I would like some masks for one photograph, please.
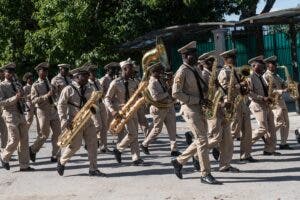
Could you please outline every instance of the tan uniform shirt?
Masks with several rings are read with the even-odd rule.
[[[249,90],[250,90],[249,94],[249,98],[251,101],[250,105],[249,106],[250,109],[256,112],[261,110],[267,108],[268,104],[267,103],[263,101],[263,99],[265,96],[263,87],[259,77],[260,77],[257,73],[253,72],[248,79],[249,85]],[[268,87],[265,81],[262,76],[261,76],[262,81],[268,91]]]
[[[20,112],[20,111],[17,104],[18,104],[18,100],[16,98],[16,91],[14,91],[12,84],[14,84],[16,89],[19,87],[23,87],[22,86],[15,82],[13,83],[6,79],[0,83],[0,106],[3,107],[3,110],[9,112]]]
[[[279,75],[268,70],[264,73],[263,77],[267,84],[268,85],[269,85],[270,79],[270,77],[273,77],[273,87],[274,92],[276,92],[280,95],[278,101],[278,106],[283,107],[281,108],[286,108],[286,106],[285,102],[282,97],[283,92],[285,87],[285,81],[280,78]]]
[[[164,82],[160,80],[160,82],[158,79],[151,76],[149,80],[148,90],[150,93],[150,94],[154,101],[160,102],[163,103],[169,103],[173,102],[173,100],[171,96],[168,92],[167,90],[168,90],[167,86]]]
[[[100,79],[99,80],[100,83],[103,89],[104,94],[106,94],[108,90],[109,86],[112,81],[112,78],[107,74]]]
[[[107,92],[104,100],[106,105],[110,112],[117,111],[126,103],[126,99],[125,95],[126,91],[124,81],[124,79],[120,77],[112,81]],[[137,89],[138,87],[138,85],[136,81],[129,79],[128,81],[129,97],[131,97]]]
[[[67,86],[63,89],[59,99],[57,109],[58,107],[58,114],[61,121],[61,124],[62,130],[65,126],[67,121],[72,121],[75,116],[80,110],[82,106],[81,101],[81,96],[80,98],[81,92],[81,88],[79,84],[76,82],[74,80],[71,84],[76,88],[76,90],[70,85]],[[84,93],[84,97],[85,97],[87,101],[90,97],[93,91],[93,90],[88,84],[84,86],[83,87]]]
[[[51,82],[51,85],[55,86],[54,87],[55,94],[56,94],[57,100],[57,102],[59,97],[61,93],[62,89],[71,83],[72,81],[69,76],[63,77],[65,76],[62,76],[59,72],[59,74],[52,78]]]
[[[47,83],[47,81],[39,78],[36,82],[33,83],[31,90],[31,100],[33,104],[35,104],[36,107],[41,109],[44,110],[54,108],[54,104],[50,104],[49,98],[48,98],[47,94],[48,92],[46,84],[48,84],[49,87],[51,87],[50,83]],[[50,91],[50,88],[49,89]]]

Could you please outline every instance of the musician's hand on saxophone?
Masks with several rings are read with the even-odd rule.
[[[112,111],[111,113],[114,118],[117,119],[122,119],[122,117],[118,111]]]
[[[228,110],[232,109],[233,105],[233,103],[231,102],[229,102],[225,101],[227,102],[222,102],[221,105],[221,107],[226,108],[224,109]]]
[[[211,101],[210,100],[205,98],[206,99],[200,99],[200,103],[199,101],[200,105],[202,105],[206,108],[210,109],[212,106],[213,105]]]
[[[73,125],[71,120],[67,120],[66,123],[65,127],[67,128],[65,129],[72,130],[73,129]]]

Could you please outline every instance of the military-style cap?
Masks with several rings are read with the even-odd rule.
[[[86,67],[80,66],[82,67],[76,68],[74,69],[69,72],[71,74],[74,76],[82,74],[89,74],[88,69],[87,71]]]
[[[120,63],[116,62],[112,62],[104,66],[104,69],[107,70],[111,68],[120,68]]]
[[[41,69],[48,69],[50,66],[51,65],[47,62],[43,62],[39,64],[34,68],[36,71],[37,71]]]
[[[122,68],[127,65],[133,65],[131,61],[127,60],[126,60],[124,61],[123,61],[119,63],[121,68]]]
[[[232,49],[227,51],[226,51],[220,54],[221,57],[226,58],[231,57],[236,55],[237,51],[236,49]]]
[[[263,55],[262,55],[249,59],[248,64],[250,64],[250,66],[253,62],[257,62],[264,63],[263,59],[264,59]]]
[[[83,64],[80,68],[87,71],[93,71],[97,70],[98,67],[94,64],[88,62],[84,64]]]
[[[26,72],[23,76],[22,80],[25,82],[30,78],[34,76],[33,75],[31,72]]]
[[[9,71],[13,71],[14,73],[16,66],[17,65],[13,62],[11,63],[9,63],[5,65],[2,67],[3,71],[5,70]]]
[[[198,49],[196,48],[197,42],[195,41],[193,41],[189,43],[177,50],[180,54],[185,54],[192,51],[196,51]]]
[[[273,55],[273,56],[267,58],[263,60],[265,63],[271,62],[274,63],[272,62],[277,62],[277,56]]]
[[[198,60],[204,60],[208,59],[213,58],[216,52],[214,49],[213,51],[207,52],[203,54],[198,57]]]
[[[63,63],[61,64],[56,65],[60,68],[63,68],[70,69],[71,66],[72,65]]]
[[[151,73],[152,72],[158,69],[163,68],[163,64],[162,66],[161,62],[157,62],[155,63],[154,63],[148,67],[148,69]]]

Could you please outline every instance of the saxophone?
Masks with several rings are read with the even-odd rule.
[[[214,57],[214,60],[208,86],[208,99],[211,103],[212,101],[212,105],[208,107],[204,107],[204,111],[207,119],[214,119],[216,116],[218,108],[218,106],[222,96],[222,92],[216,87],[216,82],[215,84],[217,73],[217,69],[218,61],[216,57]]]
[[[299,98],[299,83],[293,80],[289,73],[288,68],[285,66],[278,66],[279,68],[283,68],[285,73],[286,79],[287,77],[287,87],[289,91],[289,93],[292,99],[294,100],[298,100]]]
[[[156,47],[152,49],[145,53],[142,59],[143,75],[142,80],[139,84],[138,88],[135,92],[121,109],[118,116],[112,120],[109,130],[113,135],[118,134],[122,131],[127,123],[134,115],[140,107],[148,101],[152,101],[148,97],[146,92],[149,82],[149,72],[148,67],[152,64],[150,63],[160,61],[161,63],[166,69],[169,68],[168,60],[165,47],[161,39],[157,37],[156,46]]]
[[[270,108],[274,108],[278,103],[278,102],[280,95],[276,92],[274,92],[274,79],[272,75],[270,77],[269,75],[268,88],[268,96],[270,100],[269,105],[272,107]]]
[[[101,97],[102,97],[103,93],[98,91],[93,91],[90,98],[76,115],[72,121],[72,128],[70,129],[65,128],[62,134],[59,136],[57,145],[61,147],[61,148],[67,146],[71,143],[73,139],[80,131],[90,118],[93,112],[93,110],[98,109],[97,104],[97,103]]]

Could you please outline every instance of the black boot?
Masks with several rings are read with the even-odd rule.
[[[189,146],[193,141],[193,137],[192,132],[188,131],[189,132],[185,132],[185,136],[187,145]]]
[[[192,161],[194,168],[196,171],[200,171],[200,164],[198,160],[193,157],[192,156]]]
[[[106,175],[107,174],[100,172],[98,169],[96,170],[91,171],[93,170],[89,170],[89,174],[90,176],[94,176],[105,177]]]
[[[20,171],[23,172],[30,172],[35,171],[35,169],[31,167],[26,167],[28,168],[21,168]]]
[[[54,156],[51,156],[50,161],[51,162],[55,163],[56,162],[58,161],[58,158]]]
[[[295,132],[297,142],[300,143],[300,134],[298,129],[296,129]]]
[[[147,147],[142,144],[140,144],[140,147],[144,154],[149,155],[150,155],[150,153],[148,147]]]
[[[213,148],[212,150],[212,154],[215,160],[218,161],[220,154],[219,150],[217,148]]]
[[[121,152],[117,149],[115,148],[113,151],[115,158],[118,163],[121,163]]]
[[[180,153],[182,152],[176,151],[171,151],[171,155],[172,157],[176,157],[182,154]]]
[[[65,166],[61,164],[59,160],[58,159],[57,167],[57,171],[60,176],[63,176],[65,168]]]
[[[251,163],[258,162],[258,160],[253,158],[251,155],[250,157],[241,159],[239,160],[246,163]]]
[[[143,160],[141,159],[137,159],[139,160],[136,160],[132,162],[132,166],[146,166]]]
[[[206,176],[201,177],[201,182],[206,184],[221,185],[222,183],[218,181],[210,174],[209,174]]]
[[[4,162],[1,157],[0,155],[0,157],[1,163],[3,168],[7,170],[10,170],[10,166],[8,162]]]
[[[280,143],[279,148],[281,150],[292,150],[295,149],[291,147],[287,144],[281,145]]]
[[[32,162],[35,162],[36,158],[36,153],[33,152],[31,147],[29,147],[30,159]]]
[[[174,172],[176,176],[180,179],[181,179],[183,178],[181,170],[182,170],[182,165],[176,160],[178,159],[172,159],[171,162],[174,168]]]

